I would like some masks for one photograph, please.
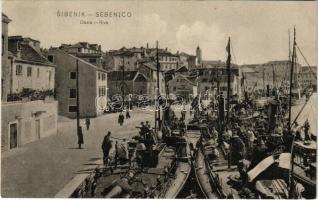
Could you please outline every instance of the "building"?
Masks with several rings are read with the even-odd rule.
[[[158,55],[159,59],[160,67],[161,70],[166,71],[173,69],[175,69],[179,68],[179,57],[177,55],[173,54],[166,49],[166,50],[162,51],[158,51]],[[152,57],[156,58],[156,53],[154,50],[151,56],[154,56]]]
[[[106,69],[106,62],[104,59],[104,54],[101,49],[101,45],[95,44],[91,44],[87,42],[78,42],[78,43],[70,45],[71,44],[62,44],[59,48],[70,54],[71,54],[88,62],[100,68]],[[52,57],[48,55],[48,59],[52,62],[53,62]]]
[[[140,63],[147,62],[156,62],[157,56],[157,48],[149,48],[147,44],[146,48],[142,47],[138,48],[135,47],[131,48],[122,47],[121,49],[117,50],[111,50],[105,53],[105,58],[106,66],[108,70],[112,70],[117,71],[122,69],[123,65],[125,66],[125,70],[132,70],[130,71],[138,70]],[[181,63],[179,57],[179,55],[171,53],[167,48],[163,49],[158,49],[158,54],[160,66],[160,70],[166,71],[172,69],[177,69]],[[191,57],[189,62],[193,62],[193,57]],[[182,66],[185,62],[184,60]],[[186,59],[188,58],[183,58]]]
[[[121,49],[117,50],[111,50],[105,54],[105,58],[107,69],[116,71],[121,70],[123,66],[125,66],[125,70],[129,70],[133,71],[138,69],[138,61],[143,58],[145,58],[146,50],[144,47],[136,48],[137,47],[130,48],[122,47]]]
[[[32,142],[57,133],[57,101],[54,100],[54,84],[55,66],[47,61],[39,51],[40,47],[40,42],[30,38],[24,38],[20,36],[16,37],[8,37],[7,34],[8,29],[7,25],[10,20],[4,17],[2,20],[3,25],[2,34],[2,62],[2,68],[4,73],[2,73],[2,83],[5,88],[3,95],[1,106],[1,151],[7,151],[22,146],[27,143]]]
[[[2,52],[2,56],[1,63],[2,61],[1,76],[1,95],[2,93],[1,99],[2,101],[6,101],[7,95],[9,91],[9,85],[10,81],[5,79],[10,77],[9,75],[10,71],[8,71],[9,67],[7,66],[11,63],[9,63],[8,54],[8,25],[11,21],[6,15],[2,13],[2,49],[1,54]]]
[[[183,52],[179,53],[177,52],[178,57],[179,55],[179,62],[178,66],[179,68],[181,67],[185,67],[189,69],[191,69],[195,68],[196,64],[196,56],[190,55],[186,53]]]
[[[103,113],[107,106],[107,74],[105,70],[94,65],[65,51],[58,48],[50,48],[48,54],[56,65],[56,77],[55,81],[56,91],[56,99],[59,101],[58,114],[71,118],[76,118],[77,104],[76,99],[79,94],[79,105],[80,117],[95,117]],[[78,77],[79,91],[77,90],[76,81]],[[78,67],[78,75],[77,72],[77,65]]]
[[[123,93],[125,96],[126,99],[128,95],[147,95],[147,88],[148,90],[147,80],[146,76],[142,74],[137,71],[110,71],[109,74],[108,82],[107,83],[109,87],[109,91],[108,92],[110,99],[114,100],[116,96],[118,96],[122,97]]]
[[[215,68],[197,68],[196,70],[192,70],[191,75],[192,76],[197,76],[198,93],[204,95],[202,94],[215,95],[218,87],[216,86],[219,86],[219,93],[223,92],[224,97],[227,97],[228,80],[227,69],[224,67],[217,67]],[[230,85],[230,94],[231,96],[235,95],[239,98],[241,98],[241,73],[239,68],[237,65],[233,65],[231,68]]]
[[[197,95],[197,85],[195,79],[195,78],[186,76],[181,74],[176,74],[174,78],[168,82],[169,94],[170,97],[174,96],[176,97],[180,97],[187,101],[191,100],[191,99]]]
[[[242,90],[246,92],[251,93],[261,90],[265,89],[264,88],[262,80],[262,74],[257,71],[257,65],[249,64],[251,65],[245,65],[241,66],[242,76],[243,83],[242,84]]]
[[[8,38],[9,44],[8,48],[9,50],[10,69],[9,90],[8,98],[14,98],[18,95],[22,93],[36,91],[43,92],[50,91],[54,92],[54,88],[55,66],[50,62],[41,54],[40,49],[40,42],[36,40],[29,38],[24,38],[21,36],[11,36]]]
[[[242,65],[241,67],[244,75],[245,75],[245,79],[244,84],[249,84],[248,88],[249,86],[255,89],[253,91],[262,91],[275,88],[281,88],[286,91],[289,89],[290,76],[291,70],[291,62],[288,60],[283,60],[279,61],[271,61],[261,64]],[[301,67],[300,63],[296,63],[294,70],[294,77],[293,82],[294,80],[295,85],[300,86],[299,80],[298,79]],[[246,71],[255,71],[251,73]],[[253,77],[249,76],[248,73],[253,76]],[[250,84],[254,82],[254,86]]]
[[[156,63],[152,62],[143,62],[145,63],[140,63],[138,71],[142,74],[147,78],[147,95],[152,98],[155,97],[157,85],[157,70]],[[159,70],[159,90],[160,94],[164,94],[166,93],[167,85],[164,78],[164,74],[163,70]]]
[[[317,66],[302,66],[300,69],[299,75],[298,77],[300,85],[303,90],[308,88],[313,88],[314,91],[318,90],[317,89]]]

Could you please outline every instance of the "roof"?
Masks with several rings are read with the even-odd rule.
[[[80,58],[66,52],[58,48],[52,48],[49,50],[53,51],[54,51],[54,50],[69,56],[87,65],[92,68],[93,68],[98,71],[102,71],[103,72],[108,73],[107,71],[92,64]]]
[[[150,62],[144,62],[146,63],[142,63],[140,64],[154,71],[157,71],[157,68],[156,63]],[[163,72],[161,71],[164,71],[160,69],[159,71]]]
[[[188,77],[184,75],[180,74],[178,74],[171,80],[175,80],[177,77],[181,77],[190,83],[190,84],[195,85],[196,85],[194,81],[195,79],[192,78],[194,77]]]
[[[256,69],[253,67],[243,67],[241,68],[243,73],[257,73]]]
[[[11,52],[16,58],[17,56],[17,60],[25,61],[34,62],[38,64],[48,65],[51,66],[55,66],[50,62],[39,52],[34,49],[31,45],[24,43],[20,43],[20,55],[18,58],[18,53],[17,49],[12,49]]]
[[[175,70],[175,72],[188,72],[189,71],[187,67],[183,66]]]
[[[122,81],[123,77],[123,72],[121,71],[112,71],[108,72],[109,76],[108,74],[108,80],[111,81]],[[124,71],[124,79],[125,81],[129,81],[134,79],[138,72],[139,71]]]
[[[6,23],[10,23],[11,21],[12,20],[8,18],[8,16],[3,13],[2,14],[2,22]]]

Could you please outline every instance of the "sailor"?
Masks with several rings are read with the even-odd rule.
[[[110,130],[104,138],[102,145],[103,154],[103,158],[104,164],[107,164],[107,162],[109,158],[109,153],[112,146],[112,142],[110,138],[111,134]]]
[[[141,122],[140,132],[139,133],[142,138],[145,137],[146,132],[147,134],[148,129],[144,124],[144,122]]]
[[[148,131],[151,127],[151,124],[150,126],[149,121],[148,122],[147,120],[145,125],[148,129]]]
[[[304,124],[304,128],[305,140],[308,140],[306,141],[311,140],[311,137],[309,131],[310,126],[308,120],[309,119],[307,119]]]
[[[82,131],[82,127],[80,127],[82,126],[78,127],[78,134],[77,132],[78,136],[78,141],[79,149],[81,149],[81,145],[84,144],[83,134]]]
[[[248,147],[250,151],[253,151],[254,142],[256,139],[256,138],[251,128],[248,128],[247,133],[248,143]]]
[[[124,116],[122,111],[119,115],[118,120],[119,125],[122,126],[124,122]]]
[[[233,135],[231,139],[230,140],[230,145],[231,149],[230,149],[232,157],[231,162],[232,160],[232,164],[236,165],[237,164],[239,160],[244,159],[245,157],[246,150],[245,149],[245,145],[241,138],[238,136],[236,132],[233,132]]]

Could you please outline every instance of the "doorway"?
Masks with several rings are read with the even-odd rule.
[[[9,140],[10,142],[9,146],[10,144],[10,149],[17,148],[18,144],[17,146],[18,143],[17,138],[18,135],[17,130],[17,123],[14,123],[10,124],[10,133],[9,138],[10,136]]]

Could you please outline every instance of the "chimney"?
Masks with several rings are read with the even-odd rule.
[[[147,50],[149,48],[149,44],[147,42],[146,46]]]
[[[101,45],[98,45],[98,51],[101,51]]]

